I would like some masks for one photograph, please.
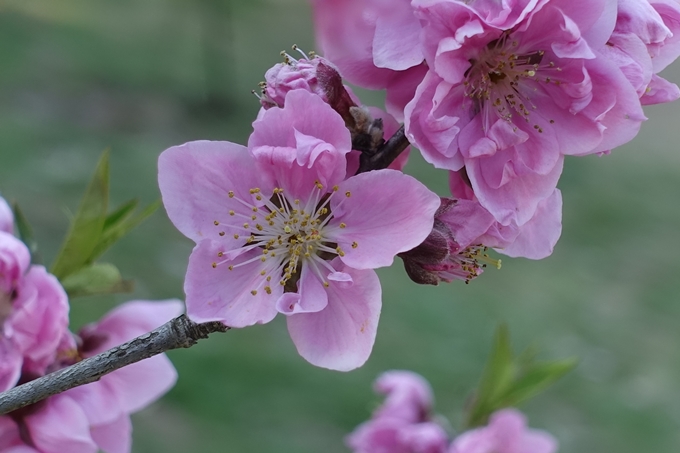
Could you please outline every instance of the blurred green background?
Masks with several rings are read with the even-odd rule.
[[[537,342],[544,358],[581,357],[580,366],[556,386],[524,407],[532,425],[556,434],[563,452],[670,453],[680,451],[680,155],[680,103],[648,108],[649,120],[635,141],[606,157],[569,158],[560,184],[564,197],[564,233],[552,257],[540,262],[505,258],[502,271],[491,270],[467,286],[459,282],[438,287],[420,287],[408,281],[400,263],[380,271],[384,294],[383,312],[373,356],[362,369],[345,374],[314,368],[297,355],[281,318],[270,324],[214,336],[191,349],[169,354],[180,372],[179,384],[160,402],[135,416],[133,452],[347,452],[342,438],[367,417],[379,400],[371,391],[372,379],[386,369],[412,369],[424,375],[434,385],[438,411],[459,424],[465,397],[477,381],[488,352],[494,327],[503,319],[509,323],[516,349]],[[250,93],[270,66],[280,61],[279,52],[295,43],[307,50],[314,50],[310,9],[304,0],[143,0],[6,0],[0,3],[0,189],[7,198],[17,200],[34,226],[45,258],[52,259],[101,150],[111,148],[112,198],[117,203],[137,196],[147,203],[157,199],[156,160],[162,149],[194,139],[217,139],[245,143],[259,105]],[[125,276],[137,280],[134,296],[74,300],[72,328],[97,318],[114,304],[133,298],[182,298],[182,280],[192,243],[175,231],[162,210],[114,247],[103,259],[117,264]],[[415,153],[406,170],[428,182],[433,190],[446,195],[446,174],[429,168]],[[680,68],[665,72],[669,79],[680,82]],[[375,93],[364,102],[381,102]]]

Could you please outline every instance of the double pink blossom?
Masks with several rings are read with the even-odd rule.
[[[386,395],[385,402],[374,411],[371,419],[358,426],[346,439],[347,445],[356,453],[555,453],[557,449],[557,441],[548,433],[540,430],[528,429],[525,415],[515,409],[509,408],[496,411],[490,416],[488,425],[462,432],[451,440],[450,436],[432,412],[433,402],[432,391],[428,383],[421,375],[408,371],[389,371],[379,376],[375,384],[376,392]]]
[[[459,435],[453,442],[447,453],[556,453],[558,445],[554,437],[543,431],[528,428],[525,416],[515,409],[503,409],[492,414],[487,426],[470,430]]]
[[[433,420],[432,408],[433,402],[432,390],[426,380],[417,374],[409,371],[389,371],[379,376],[375,383],[376,392],[387,395],[385,401],[374,413],[370,420],[357,427],[352,434],[347,437],[346,442],[354,453],[445,453],[449,437],[445,430]]]
[[[319,97],[304,90],[293,90],[286,95],[285,108],[268,109],[256,123],[247,148],[230,142],[193,142],[166,150],[159,159],[159,183],[168,215],[178,229],[197,244],[191,255],[185,283],[187,314],[195,321],[220,321],[234,328],[270,322],[279,313],[286,315],[290,334],[300,354],[314,365],[341,370],[350,370],[363,364],[370,354],[375,337],[381,304],[381,289],[374,268],[390,265],[396,254],[414,247],[424,240],[430,232],[440,199],[415,179],[393,170],[374,171],[346,178],[346,156],[351,150],[350,135],[341,117]]]
[[[675,0],[618,0],[616,26],[602,53],[618,65],[636,90],[643,104],[654,104],[672,101],[680,97],[680,89],[674,84],[659,76],[658,73],[666,67],[680,55],[680,6]]]
[[[61,337],[67,328],[69,307],[66,294],[56,278],[47,272],[43,266],[31,265],[29,250],[20,240],[8,233],[0,231],[0,391],[4,391],[16,384],[22,370],[34,373],[43,373],[54,358],[56,349]]]
[[[422,26],[422,44],[429,71],[406,110],[406,125],[408,136],[421,150],[425,158],[439,168],[454,170],[465,168],[472,187],[481,204],[504,226],[514,222],[521,226],[534,216],[538,204],[553,193],[562,168],[563,156],[604,152],[635,137],[644,116],[636,93],[616,65],[604,58],[597,58],[596,50],[605,44],[614,26],[615,11],[607,7],[605,0],[597,0],[576,6],[568,0],[514,3],[516,20],[501,20],[501,26],[488,22],[478,8],[460,2],[415,0],[412,4]]]
[[[30,406],[20,409],[0,418],[0,453],[95,453],[100,450],[109,453],[129,453],[131,448],[131,425],[129,415],[152,403],[171,388],[176,380],[176,371],[164,354],[125,367],[102,377],[99,381],[72,389]],[[66,331],[62,337],[55,358],[45,372],[51,372],[97,354],[134,338],[155,328],[181,313],[182,305],[180,301],[150,302],[144,301],[133,301],[117,307],[106,315],[97,323],[85,326],[76,338]],[[34,373],[23,369],[22,382],[31,380],[45,373]]]

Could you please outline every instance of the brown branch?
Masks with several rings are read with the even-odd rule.
[[[142,335],[128,342],[92,357],[9,390],[0,394],[0,414],[6,414],[72,388],[99,380],[103,376],[125,366],[129,365],[172,349],[185,348],[193,346],[201,339],[207,338],[209,334],[216,332],[226,332],[230,328],[219,322],[212,322],[197,324],[188,319],[184,314],[150,332]]]
[[[388,141],[386,141],[376,152],[372,153],[365,151],[361,153],[360,164],[357,174],[369,171],[387,168],[410,144],[405,135],[404,126],[403,124]]]

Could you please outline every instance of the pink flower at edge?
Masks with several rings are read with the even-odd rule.
[[[32,373],[44,373],[46,366],[54,360],[55,352],[63,333],[67,331],[69,307],[66,294],[56,278],[48,273],[43,266],[30,265],[30,253],[21,241],[8,233],[0,232],[0,391],[4,391],[14,385],[19,378],[22,368]]]
[[[11,234],[13,233],[14,225],[14,219],[12,211],[5,199],[0,196],[0,230]]]
[[[376,392],[387,395],[385,401],[374,413],[371,419],[357,427],[346,439],[347,445],[356,453],[445,453],[448,436],[443,428],[431,420],[432,398],[432,391],[426,380],[416,373],[405,371],[388,371],[379,376],[375,383]]]
[[[393,170],[373,171],[345,179],[346,155],[351,150],[351,140],[342,118],[317,96],[301,89],[287,93],[285,108],[267,110],[261,119],[255,122],[248,148],[228,142],[194,142],[166,150],[159,159],[159,183],[168,215],[178,229],[197,244],[190,258],[185,285],[188,315],[195,321],[217,320],[235,328],[271,321],[278,312],[288,316],[289,332],[300,354],[314,365],[348,371],[367,361],[374,342],[381,303],[380,285],[373,268],[390,265],[396,254],[417,246],[430,232],[439,198],[413,178]]]
[[[131,426],[129,415],[150,404],[169,390],[175,383],[178,374],[164,354],[128,366],[104,376],[99,381],[69,390],[0,418],[0,429],[14,424],[16,436],[12,442],[12,447],[35,447],[38,453],[94,453],[101,450],[107,453],[129,453],[131,448]],[[68,331],[62,336],[55,362],[49,365],[49,372],[69,365],[82,358],[90,357],[152,330],[182,313],[182,302],[175,300],[158,302],[134,301],[120,305],[106,315],[98,322],[85,326],[79,333],[78,343]],[[0,453],[14,452],[15,450],[4,450],[0,448]]]
[[[590,2],[582,12],[565,0],[539,2],[521,22],[509,29],[501,29],[485,23],[477,10],[461,2],[427,1],[415,0],[413,6],[422,23],[424,53],[430,69],[405,111],[407,136],[436,167],[457,170],[465,167],[479,201],[502,225],[514,222],[521,226],[531,218],[539,202],[553,193],[562,168],[561,162],[564,155],[580,155],[606,151],[631,139],[635,136],[644,117],[638,97],[630,83],[612,62],[605,58],[597,58],[595,51],[604,44],[611,31],[595,25],[613,23],[616,13],[601,0]]]
[[[454,439],[448,453],[556,453],[558,446],[557,442],[553,436],[546,432],[527,428],[525,415],[514,409],[504,409],[493,413],[487,426],[466,431]]]
[[[403,120],[403,108],[413,96],[415,88],[422,79],[426,71],[419,42],[420,24],[413,14],[409,0],[349,0],[345,1],[327,0],[313,0],[316,36],[325,56],[335,64],[346,79],[352,83],[365,88],[374,89],[387,89],[386,110],[399,120]]]

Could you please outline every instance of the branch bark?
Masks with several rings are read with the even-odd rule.
[[[360,165],[357,174],[369,171],[383,169],[387,168],[410,144],[405,134],[404,125],[401,126],[390,139],[385,142],[375,153],[362,152],[360,160]]]
[[[184,314],[152,331],[116,347],[67,367],[6,391],[0,394],[0,414],[5,414],[78,386],[97,381],[103,376],[120,368],[173,349],[188,348],[215,332],[225,332],[231,328],[219,322],[212,322],[197,324],[188,319]]]

